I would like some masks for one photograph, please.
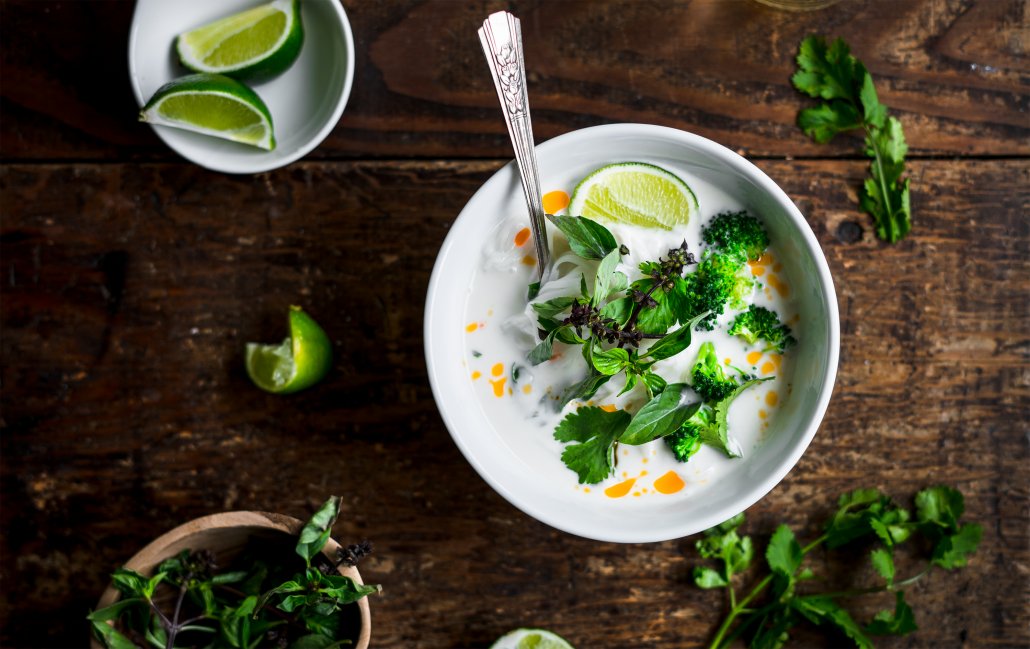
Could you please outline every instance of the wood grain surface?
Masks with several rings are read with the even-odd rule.
[[[475,473],[452,442],[432,401],[423,358],[422,307],[435,254],[465,201],[511,154],[473,31],[487,13],[510,5],[523,19],[538,140],[599,122],[642,121],[690,129],[750,155],[800,206],[827,256],[841,305],[841,368],[826,417],[809,450],[785,480],[749,511],[745,530],[763,541],[781,521],[811,539],[841,491],[878,486],[908,505],[916,490],[942,481],[964,491],[968,519],[983,524],[985,539],[967,569],[935,572],[908,593],[921,629],[911,637],[876,640],[879,647],[1025,647],[1030,645],[1030,452],[1027,435],[1030,337],[1030,134],[1026,4],[1007,0],[848,1],[810,15],[777,12],[749,1],[639,2],[346,2],[358,48],[358,82],[344,118],[325,143],[303,162],[255,176],[226,176],[179,161],[136,119],[124,61],[131,2],[19,0],[0,5],[0,647],[81,647],[88,641],[84,619],[114,569],[156,536],[194,517],[234,509],[272,510],[305,519],[330,492],[344,496],[338,541],[372,540],[376,553],[360,566],[364,580],[385,586],[372,603],[372,647],[483,647],[514,626],[548,626],[580,648],[705,646],[726,606],[720,595],[693,587],[694,538],[638,546],[591,542],[543,526],[508,504]],[[855,191],[867,171],[854,137],[821,147],[807,142],[792,123],[804,101],[788,85],[797,41],[810,32],[844,36],[877,77],[882,99],[902,118],[911,147],[913,232],[894,247],[877,241]],[[244,342],[281,340],[288,304],[302,303],[333,339],[335,364],[325,382],[287,399],[253,388],[241,366]],[[867,567],[820,552],[812,563],[835,583],[870,582]],[[804,631],[795,647],[838,646],[832,637]],[[862,597],[853,609],[866,620],[886,603]]]

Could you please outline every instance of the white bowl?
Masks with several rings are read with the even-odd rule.
[[[468,282],[482,261],[478,252],[502,218],[526,210],[514,162],[503,167],[478,190],[458,216],[440,250],[429,285],[424,324],[426,359],[433,393],[446,426],[465,457],[492,488],[525,513],[553,527],[591,539],[618,542],[652,542],[678,538],[707,529],[746,509],[770,491],[795,465],[814,436],[830,399],[838,362],[839,326],[837,302],[829,270],[816,238],[799,210],[780,188],[754,165],[730,150],[702,137],[666,127],[634,124],[615,124],[584,129],[556,137],[536,147],[544,188],[574,187],[576,180],[604,164],[625,160],[640,160],[680,168],[738,197],[745,207],[762,218],[778,250],[778,258],[797,289],[796,302],[805,325],[805,339],[796,349],[792,392],[759,446],[736,463],[715,488],[706,488],[703,498],[675,499],[651,498],[645,506],[627,508],[545,484],[505,443],[479,403],[463,361]]]
[[[256,173],[282,167],[304,156],[322,142],[340,119],[351,90],[354,73],[354,46],[352,32],[342,5],[337,0],[314,0],[301,3],[304,42],[299,57],[289,69],[276,78],[260,83],[248,83],[267,105],[272,115],[277,145],[274,151],[266,151],[243,144],[165,126],[152,126],[159,137],[170,147],[185,158],[206,168],[229,173]],[[173,0],[138,0],[129,37],[129,68],[133,92],[140,107],[165,83],[190,73],[179,64],[173,46],[176,35],[225,16],[262,4],[261,0]]]

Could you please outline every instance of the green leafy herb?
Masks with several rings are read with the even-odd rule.
[[[748,593],[739,599],[733,577],[750,569],[754,555],[751,539],[738,533],[744,514],[711,529],[695,545],[702,558],[716,561],[716,566],[696,566],[693,572],[695,584],[702,589],[726,588],[730,610],[713,637],[710,649],[725,649],[741,636],[752,649],[779,648],[788,643],[791,629],[806,622],[835,631],[861,649],[874,647],[869,635],[905,635],[917,630],[914,614],[904,597],[904,589],[928,574],[936,566],[950,569],[965,565],[980,541],[980,525],[959,523],[964,507],[961,493],[948,487],[936,486],[916,494],[917,519],[913,521],[909,512],[875,489],[865,489],[841,495],[836,513],[826,522],[824,534],[803,547],[787,525],[779,525],[771,537],[764,553],[768,573],[759,579]],[[802,583],[814,578],[813,572],[804,566],[806,556],[820,546],[839,547],[857,542],[878,544],[869,555],[871,566],[883,584],[835,592],[808,592]],[[893,549],[914,535],[921,535],[931,546],[931,555],[925,569],[906,579],[897,579]],[[894,608],[882,610],[865,626],[858,623],[840,602],[855,596],[884,592],[894,594]],[[849,551],[846,560],[851,561],[855,554]]]
[[[271,566],[255,559],[241,569],[217,572],[211,552],[185,550],[159,564],[152,578],[122,567],[112,574],[112,582],[124,598],[87,616],[95,637],[110,649],[133,649],[144,647],[204,646],[213,648],[253,649],[267,644],[286,647],[337,647],[350,643],[350,638],[340,637],[339,609],[381,589],[377,586],[364,586],[345,576],[332,573],[333,567],[327,560],[314,566],[330,536],[331,528],[340,511],[340,498],[332,496],[302,528],[294,549],[304,561],[304,571],[266,586],[274,575],[288,574],[289,566]],[[366,543],[347,547],[339,561],[351,565],[369,552],[371,547]],[[174,606],[170,614],[157,605],[159,588],[170,589]]]
[[[584,217],[547,215],[548,219],[565,234],[571,249],[579,256],[585,259],[601,260],[618,247],[613,235],[604,226]]]
[[[559,424],[553,433],[556,440],[563,442],[576,442],[566,447],[562,455],[562,459],[566,466],[577,473],[580,483],[597,483],[608,477],[613,470],[614,458],[614,443],[630,424],[631,416],[627,412],[620,410],[611,412],[595,407],[583,407],[566,416]]]
[[[802,41],[797,58],[799,68],[792,78],[794,88],[812,97],[825,100],[820,105],[802,110],[798,116],[798,126],[816,142],[825,143],[841,132],[862,129],[865,134],[865,152],[872,159],[870,174],[860,190],[859,200],[861,208],[874,217],[877,236],[890,243],[895,243],[907,235],[911,228],[909,180],[902,177],[907,146],[901,124],[896,118],[888,116],[887,107],[880,103],[872,78],[863,63],[850,54],[849,46],[841,38],[828,45],[822,37],[810,36]]]
[[[688,388],[684,383],[669,385],[640,409],[633,417],[626,429],[618,439],[623,443],[631,445],[641,445],[675,432],[681,425],[695,413],[700,406],[700,402],[685,403],[684,390]]]

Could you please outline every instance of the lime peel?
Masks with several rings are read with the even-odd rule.
[[[508,633],[497,640],[491,645],[490,649],[574,649],[570,643],[560,636],[546,629],[532,628],[519,628]]]
[[[226,76],[202,73],[181,77],[160,87],[141,110],[139,117],[140,121],[187,130],[251,145],[268,150],[275,149],[274,129],[270,111],[258,95],[242,83]]]
[[[698,201],[693,191],[686,182],[664,168],[645,162],[621,162],[602,167],[594,171],[581,181],[574,190],[568,209],[568,214],[587,217],[612,223],[626,223],[669,230],[678,225],[687,225],[691,216],[698,211]]]
[[[332,363],[332,346],[328,337],[318,324],[298,306],[291,306],[289,313],[290,336],[279,344],[246,343],[246,367],[249,378],[260,388],[271,393],[282,394],[293,393],[307,388],[319,382],[328,372]]]
[[[298,57],[304,38],[301,20],[299,0],[275,0],[269,3],[234,14],[181,34],[176,38],[175,47],[181,63],[188,69],[198,72],[217,73],[243,79],[268,78],[279,74],[289,68]]]

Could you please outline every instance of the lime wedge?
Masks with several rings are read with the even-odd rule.
[[[299,0],[276,0],[269,3],[235,14],[182,34],[176,38],[176,50],[183,65],[192,71],[222,74],[243,79],[272,77],[288,69],[298,56],[303,42],[303,32],[300,15]]]
[[[572,645],[556,634],[550,631],[542,629],[521,628],[510,632],[500,638],[491,645],[490,649],[574,649]]]
[[[683,180],[663,168],[648,163],[634,162],[624,162],[608,165],[596,170],[581,181],[574,191],[568,209],[568,214],[588,217],[602,222],[627,223],[640,226],[670,229],[677,225],[687,225],[691,216],[698,208],[698,202],[692,190]]]
[[[332,364],[332,349],[330,341],[321,327],[298,306],[291,306],[289,313],[290,336],[278,345],[246,343],[246,367],[249,378],[259,387],[269,392],[283,394],[299,391],[314,385],[326,375]]]
[[[139,116],[140,121],[183,129],[251,145],[267,150],[276,148],[271,115],[267,107],[257,94],[238,81],[221,75],[205,74],[196,74],[182,77],[160,87],[143,108]]]

